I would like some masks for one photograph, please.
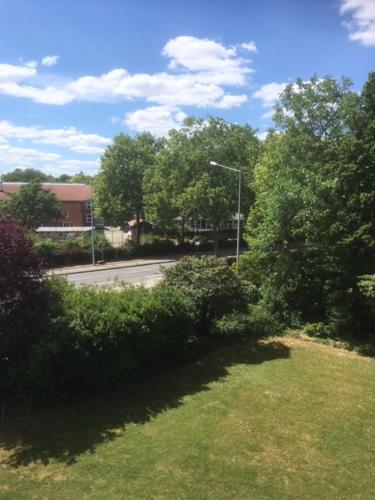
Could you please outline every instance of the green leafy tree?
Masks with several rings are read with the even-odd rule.
[[[140,218],[144,216],[143,199],[143,179],[146,168],[153,164],[160,143],[150,133],[145,133],[133,138],[127,135],[121,134],[114,138],[113,144],[107,147],[101,161],[100,171],[95,180],[95,200],[98,213],[108,224],[121,225],[135,217],[139,225]],[[139,241],[139,231],[137,231],[137,241]]]
[[[42,188],[41,183],[34,181],[22,186],[18,192],[11,195],[10,199],[6,201],[3,210],[6,217],[20,221],[29,229],[35,229],[53,219],[61,219],[61,214],[58,201],[53,193]]]
[[[93,181],[93,177],[84,173],[85,172],[81,171],[79,173],[69,177],[67,178],[69,179],[63,182],[76,183],[91,184]]]
[[[23,169],[17,168],[10,172],[6,173],[2,175],[2,180],[8,182],[31,182],[35,181],[40,183],[44,182],[53,181],[53,177],[33,168],[29,168]]]
[[[330,78],[319,80],[315,77],[308,82],[297,81],[287,87],[276,107],[275,120],[281,134],[271,134],[266,141],[255,175],[256,202],[250,213],[247,228],[247,239],[251,249],[243,263],[254,281],[262,287],[263,299],[275,314],[283,315],[285,321],[322,318],[342,326],[357,314],[359,297],[357,283],[358,275],[374,268],[374,225],[371,214],[375,212],[374,156],[373,141],[374,108],[373,103],[374,76],[372,74],[360,97],[350,90],[350,80],[344,79],[340,82]]]
[[[242,126],[228,123],[218,118],[211,118],[207,121],[196,119],[191,117],[186,119],[180,130],[171,132],[154,166],[147,171],[144,184],[145,200],[145,207],[147,218],[164,226],[172,226],[174,217],[182,217],[182,239],[186,219],[193,217],[203,217],[211,220],[214,228],[214,239],[217,243],[217,232],[219,223],[237,211],[238,177],[227,171],[208,164],[213,160],[241,170],[243,176],[242,211],[247,213],[252,199],[251,181],[255,162],[259,152],[259,142],[253,130],[248,125]]]

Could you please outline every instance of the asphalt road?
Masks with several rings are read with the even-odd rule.
[[[100,285],[117,286],[123,281],[134,284],[138,283],[142,283],[149,286],[160,280],[162,276],[160,264],[120,268],[79,273],[65,275],[67,279],[78,287],[86,285]],[[175,263],[162,264],[169,267]]]

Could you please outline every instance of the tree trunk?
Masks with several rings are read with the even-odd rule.
[[[213,224],[213,236],[214,248],[214,252],[216,256],[218,255],[219,247],[219,241],[218,226],[217,224]]]
[[[136,218],[136,244],[138,247],[140,240],[141,230],[140,221],[140,217],[137,213]]]
[[[184,244],[185,240],[185,216],[182,216],[181,221],[180,239],[180,243],[183,244]]]

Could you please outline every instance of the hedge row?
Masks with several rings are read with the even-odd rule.
[[[226,321],[222,321],[224,314],[236,311],[246,311],[249,298],[249,290],[224,260],[211,257],[182,259],[175,267],[173,272],[168,269],[165,281],[149,290],[139,287],[127,286],[120,290],[105,290],[91,287],[76,289],[61,278],[46,279],[43,283],[38,312],[42,317],[42,321],[27,325],[27,331],[34,333],[29,348],[20,358],[14,348],[15,357],[3,365],[5,372],[0,379],[0,390],[9,397],[40,404],[59,402],[83,396],[114,384],[124,383],[164,369],[190,357],[213,335],[226,336],[229,332],[242,333],[248,326],[241,315],[238,326],[233,315]],[[19,311],[22,316],[27,311]]]
[[[213,242],[204,237],[199,238],[199,243],[193,239],[182,244],[176,244],[174,240],[157,237],[147,238],[137,246],[133,242],[129,242],[119,248],[113,248],[107,242],[103,247],[99,241],[96,246],[96,260],[103,260],[108,261],[119,260],[123,260],[140,257],[180,254],[182,253],[189,254],[197,252],[205,252],[213,250]],[[73,240],[61,243],[48,240],[40,240],[35,243],[35,248],[37,255],[43,259],[46,266],[50,268],[68,265],[83,264],[88,264],[92,262],[91,246],[85,240],[85,245]],[[225,249],[235,248],[236,242],[223,235],[220,244],[220,248]]]

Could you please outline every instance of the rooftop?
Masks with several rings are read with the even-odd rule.
[[[54,193],[58,201],[70,201],[83,202],[91,199],[91,186],[86,184],[70,183],[42,183],[42,188]],[[11,194],[19,191],[22,186],[28,184],[24,182],[3,182],[0,182],[0,202],[8,199]]]

